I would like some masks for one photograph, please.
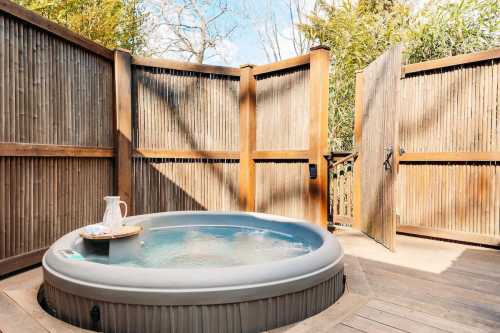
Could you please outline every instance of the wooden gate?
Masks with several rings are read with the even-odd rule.
[[[355,199],[359,213],[355,225],[366,234],[390,249],[394,251],[394,240],[396,232],[395,185],[398,163],[397,159],[399,148],[397,144],[397,119],[396,114],[398,103],[402,47],[398,46],[390,49],[374,61],[362,72],[357,74],[357,89],[361,89],[362,93],[357,95],[356,106],[355,135],[356,144],[359,155],[355,167],[356,182],[355,187]]]

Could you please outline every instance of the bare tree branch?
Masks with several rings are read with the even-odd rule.
[[[307,22],[307,17],[311,12],[316,10],[319,4],[320,0],[267,0],[264,8],[253,9],[251,5],[247,5],[245,12],[249,13],[247,17],[255,28],[262,48],[269,62],[282,60],[285,57],[304,54],[309,50],[311,43],[300,30],[299,26]]]
[[[151,48],[156,48],[149,54],[161,54],[167,56],[173,55],[186,60],[194,59],[198,64],[218,56],[226,62],[226,56],[222,49],[225,42],[231,39],[238,26],[237,20],[231,19],[232,12],[226,0],[151,0],[153,22],[149,23],[154,27],[156,34],[153,34],[153,44]]]

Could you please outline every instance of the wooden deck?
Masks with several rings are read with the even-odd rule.
[[[390,252],[362,234],[348,230],[340,230],[337,234],[345,249],[348,292],[338,303],[314,317],[290,326],[273,330],[272,333],[377,332],[500,332],[500,251],[399,235],[396,240],[397,253]],[[0,331],[4,333],[16,332],[85,332],[46,315],[36,304],[35,295],[42,278],[40,268],[36,268],[0,281]]]

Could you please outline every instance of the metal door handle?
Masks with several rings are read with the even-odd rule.
[[[390,160],[393,154],[393,148],[394,147],[390,146],[384,149],[386,155],[385,160],[383,164],[384,166],[384,170],[391,170],[392,168],[392,164],[391,166]]]

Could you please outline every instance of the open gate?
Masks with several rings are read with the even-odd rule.
[[[402,46],[397,46],[388,50],[357,75],[356,89],[357,89],[355,124],[355,134],[356,148],[359,154],[355,164],[355,183],[354,187],[355,215],[355,227],[393,251],[396,231],[396,205],[395,201],[396,179],[398,164],[399,146],[397,136],[397,111],[399,99],[402,53]]]

